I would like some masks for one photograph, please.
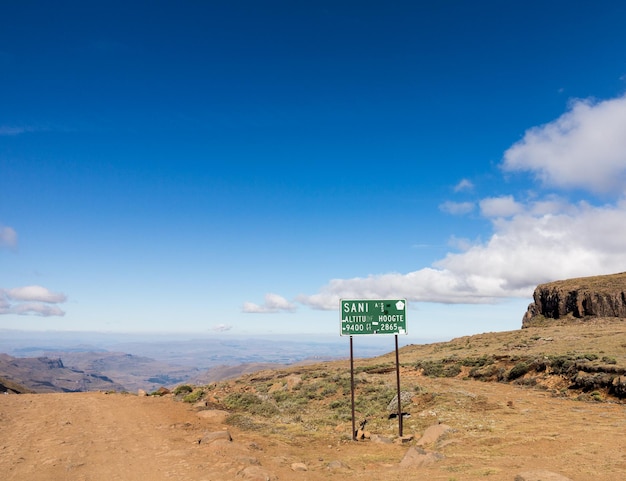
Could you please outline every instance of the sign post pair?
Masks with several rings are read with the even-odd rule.
[[[397,383],[397,413],[399,425],[399,436],[403,435],[401,400],[398,342],[398,334],[407,334],[406,313],[406,300],[402,299],[388,300],[368,300],[364,299],[352,300],[341,299],[341,322],[340,335],[350,337],[351,398],[352,422],[352,438],[356,441],[354,386],[354,376],[353,335],[360,335],[395,334],[396,375]]]

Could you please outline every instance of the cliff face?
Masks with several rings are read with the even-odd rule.
[[[539,285],[535,290],[533,296],[534,302],[530,304],[522,322],[522,328],[529,327],[535,323],[538,318],[551,319],[558,319],[568,316],[576,318],[597,317],[609,317],[626,318],[626,273],[580,278],[558,281]]]

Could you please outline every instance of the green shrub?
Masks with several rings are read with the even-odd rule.
[[[192,392],[193,391],[193,387],[187,384],[183,385],[177,386],[173,392],[176,395],[187,394]]]
[[[189,403],[194,403],[199,401],[204,394],[204,390],[200,389],[189,393],[183,397],[183,401]]]
[[[228,409],[235,410],[249,410],[250,407],[257,404],[261,404],[262,400],[256,395],[251,393],[231,393],[224,399],[223,403]]]
[[[591,399],[597,402],[602,402],[603,400],[602,394],[601,393],[597,391],[593,391],[590,395]]]
[[[524,375],[529,372],[531,368],[529,364],[525,362],[519,362],[508,372],[507,377],[508,381],[514,380]]]
[[[264,425],[257,423],[251,418],[247,416],[240,414],[236,413],[228,416],[225,420],[225,424],[232,426],[237,427],[244,430],[253,431],[259,430],[264,428]]]
[[[554,374],[567,374],[569,370],[574,367],[574,361],[571,356],[565,355],[561,356],[553,356],[549,358],[550,365]]]
[[[486,355],[476,358],[466,358],[461,361],[461,365],[468,367],[481,367],[493,364],[494,360],[492,356]]]
[[[223,402],[228,409],[235,410],[244,411],[265,417],[270,417],[279,413],[279,411],[276,405],[268,401],[264,401],[256,395],[251,393],[232,393],[225,398]]]
[[[424,375],[431,377],[456,377],[461,371],[461,366],[459,362],[448,360],[443,360],[439,361],[420,361],[416,364],[416,368],[423,370]]]

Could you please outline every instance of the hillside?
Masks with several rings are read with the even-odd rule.
[[[125,390],[124,386],[99,373],[89,373],[79,369],[66,367],[61,359],[54,359],[46,357],[30,358],[17,358],[4,354],[0,354],[0,376],[3,381],[2,392],[14,391],[23,392],[36,392],[40,393],[51,392],[71,392],[105,390]]]
[[[522,328],[548,324],[559,324],[571,322],[582,322],[604,317],[626,318],[626,273],[613,274],[561,280],[539,285],[533,293],[533,301],[528,307],[527,311],[522,320]]]
[[[350,407],[350,375],[347,360],[255,372],[235,379],[196,386],[179,386],[175,395],[141,397],[130,394],[86,393],[0,396],[0,421],[3,430],[1,468],[9,480],[24,479],[54,481],[70,479],[110,480],[263,480],[298,479],[318,481],[337,476],[343,479],[413,480],[470,481],[486,479],[515,481],[620,480],[626,467],[623,436],[625,426],[623,397],[607,385],[579,384],[586,375],[619,379],[626,366],[626,324],[620,319],[600,319],[579,325],[551,326],[463,337],[444,343],[406,346],[400,352],[404,438],[398,438],[399,425],[393,409],[396,390],[393,352],[376,358],[356,359],[356,421],[367,420],[363,441],[352,441]]]

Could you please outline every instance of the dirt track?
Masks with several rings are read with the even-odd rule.
[[[427,468],[399,469],[399,462],[410,446],[347,442],[336,432],[308,439],[298,438],[288,444],[278,437],[258,432],[241,432],[229,427],[235,441],[197,444],[203,433],[227,429],[224,425],[199,417],[190,405],[167,398],[97,393],[19,395],[0,395],[0,471],[2,480],[55,481],[136,481],[184,480],[188,481],[255,480],[265,479],[318,481],[334,477],[341,479],[414,480],[466,481],[483,479],[512,481],[519,472],[540,468],[560,473],[575,481],[621,481],[626,471],[626,406],[606,403],[586,403],[550,397],[547,393],[508,385],[448,380],[424,380],[438,389],[440,399],[449,398],[459,409],[438,414],[456,430],[444,446],[436,447],[446,458]],[[307,471],[296,470],[294,463],[304,463]]]

